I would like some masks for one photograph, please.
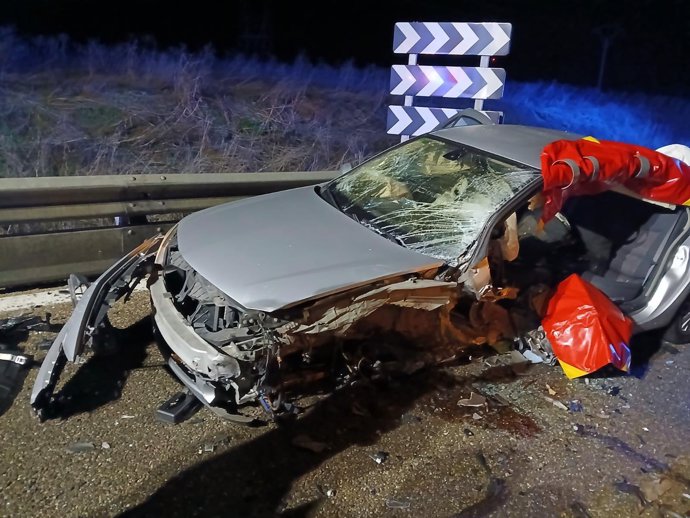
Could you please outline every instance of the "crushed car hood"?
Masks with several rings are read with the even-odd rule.
[[[192,268],[227,295],[246,308],[270,312],[310,299],[397,275],[431,269],[442,265],[443,261],[406,249],[356,222],[320,198],[313,187],[304,187],[229,203],[195,213],[183,219],[178,226],[178,244],[180,253]]]

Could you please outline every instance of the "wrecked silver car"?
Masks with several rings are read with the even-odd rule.
[[[510,125],[479,125],[442,129],[391,148],[328,183],[265,195],[217,206],[187,216],[168,233],[145,242],[91,283],[47,354],[30,398],[39,413],[48,407],[64,361],[74,361],[108,332],[106,313],[115,300],[128,295],[141,279],[148,277],[156,329],[171,370],[200,401],[226,420],[251,421],[244,408],[259,405],[271,415],[289,410],[292,395],[327,381],[333,388],[393,368],[404,373],[451,360],[470,345],[532,344],[537,354],[550,354],[539,328],[550,289],[575,272],[602,291],[634,321],[637,331],[675,325],[673,333],[690,335],[682,304],[690,291],[688,208],[646,200],[623,188],[567,200],[555,217],[544,223],[540,218],[542,207],[541,151],[552,141],[581,138],[561,131]]]

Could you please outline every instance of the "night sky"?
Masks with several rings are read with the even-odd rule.
[[[616,36],[611,42],[604,85],[606,89],[636,91],[690,97],[690,1],[684,0],[584,0],[580,1],[536,0],[467,0],[329,1],[317,2],[237,0],[233,1],[125,0],[98,2],[91,0],[17,0],[0,5],[0,25],[14,25],[22,34],[46,34],[67,33],[77,41],[93,39],[109,42],[144,36],[161,47],[183,44],[194,50],[210,42],[220,53],[239,51],[291,60],[299,53],[334,64],[349,60],[361,65],[372,63],[386,66],[404,59],[391,53],[393,25],[396,21],[501,21],[514,24],[511,56],[497,59],[496,66],[504,66],[513,80],[551,80],[587,86],[596,85],[602,41],[596,30]]]

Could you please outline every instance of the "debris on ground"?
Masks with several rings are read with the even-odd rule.
[[[44,339],[39,342],[36,346],[37,350],[45,351],[49,350],[52,345],[53,341],[52,339]]]
[[[316,484],[316,487],[319,493],[328,498],[331,498],[335,496],[337,492],[335,489],[329,488],[324,486],[320,484]]]
[[[506,503],[510,494],[506,480],[494,476],[484,454],[479,450],[474,454],[480,466],[486,474],[489,480],[484,492],[484,496],[479,500],[452,516],[455,518],[467,518],[491,515]]]
[[[620,392],[621,388],[617,386],[613,386],[608,390],[608,394],[613,396],[617,396]]]
[[[550,396],[556,395],[556,392],[547,382],[546,387],[548,392]]]
[[[173,424],[178,424],[190,418],[202,407],[202,403],[190,391],[182,391],[175,394],[158,408],[155,413],[156,419],[162,422]]]
[[[466,399],[459,400],[457,404],[460,406],[469,407],[483,407],[488,403],[485,397],[478,394],[474,392],[471,392],[470,397]]]
[[[110,449],[111,447],[109,443],[107,442],[102,442],[101,444],[101,448],[104,449]]]
[[[203,451],[207,453],[213,453],[215,450],[215,445],[211,443],[205,443],[203,447]]]
[[[388,452],[383,451],[379,451],[377,452],[368,456],[378,464],[382,464],[386,462],[389,457],[390,456]]]
[[[620,492],[634,496],[639,500],[639,504],[640,510],[648,505],[648,501],[646,499],[639,486],[629,483],[624,479],[621,481],[615,482],[614,487]]]
[[[583,410],[583,406],[580,400],[571,400],[573,401],[569,401],[567,406],[569,411],[572,412],[582,412]]]
[[[408,499],[386,499],[385,504],[388,509],[409,509],[411,505],[411,501]]]
[[[527,332],[516,338],[514,344],[516,350],[528,361],[535,364],[544,363],[551,365],[555,364],[556,360],[550,343],[543,327],[539,326],[538,328]]]
[[[312,439],[308,436],[304,434],[296,435],[292,440],[292,444],[297,447],[303,449],[311,451],[315,453],[321,453],[328,449],[328,445],[324,443],[316,441]]]
[[[0,319],[0,332],[8,333],[8,332],[17,330],[21,326],[28,326],[33,323],[40,322],[40,317],[25,314],[17,316],[4,319]]]
[[[566,405],[559,401],[549,397],[545,396],[544,395],[544,399],[548,402],[557,407],[563,410],[568,411],[568,407]]]
[[[640,483],[639,487],[647,502],[655,502],[661,499],[659,498],[670,490],[673,485],[672,480],[666,477],[654,475],[651,479],[645,479]]]
[[[89,451],[95,450],[95,444],[92,442],[77,442],[72,444],[71,444],[66,447],[67,451],[71,453],[83,453]]]

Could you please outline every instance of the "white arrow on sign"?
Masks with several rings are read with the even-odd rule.
[[[412,118],[408,116],[403,106],[390,106],[389,109],[391,110],[398,120],[398,121],[394,126],[389,129],[388,133],[393,134],[403,134],[404,131],[412,121]]]
[[[511,39],[498,23],[485,24],[486,30],[492,35],[492,42],[481,52],[485,55],[493,55],[506,45]]]
[[[434,38],[430,44],[425,48],[424,52],[428,54],[433,54],[437,52],[446,42],[450,40],[450,36],[446,32],[438,23],[427,23],[427,28],[431,33]]]
[[[395,51],[398,53],[406,53],[422,38],[413,28],[411,24],[407,22],[402,22],[398,24],[398,26],[405,37],[402,44]]]
[[[422,96],[430,96],[440,87],[444,84],[443,78],[441,77],[433,66],[419,66],[420,70],[422,71],[429,81],[419,92],[417,95]]]
[[[499,89],[503,87],[503,83],[493,70],[488,68],[480,68],[482,67],[476,69],[483,77],[487,84],[475,94],[475,98],[491,98]]]
[[[465,54],[473,45],[479,41],[479,37],[468,23],[453,23],[453,27],[458,31],[462,38],[461,42],[449,53],[451,54]]]
[[[448,71],[457,83],[445,93],[444,97],[455,98],[460,97],[462,93],[470,87],[473,83],[465,71],[460,67],[448,67]]]
[[[397,75],[401,78],[401,81],[391,92],[392,95],[406,95],[408,90],[416,81],[415,76],[411,73],[409,68],[404,65],[393,65],[392,68]]]
[[[414,134],[423,134],[433,130],[439,123],[438,119],[434,115],[429,108],[419,107],[421,108],[417,108],[418,112],[423,118],[425,122],[422,126],[415,131]]]

